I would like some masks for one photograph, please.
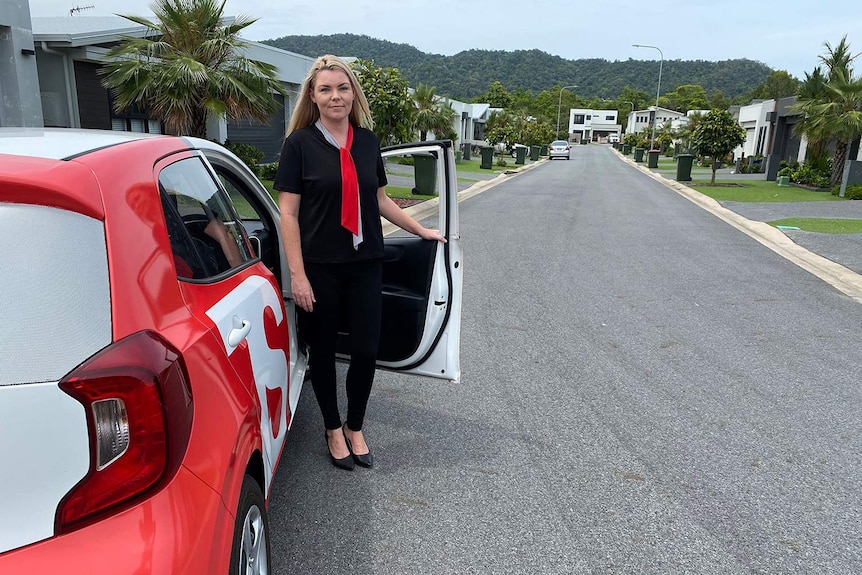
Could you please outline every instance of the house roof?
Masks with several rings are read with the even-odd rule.
[[[41,42],[63,43],[73,47],[84,46],[118,41],[122,36],[143,37],[146,32],[146,28],[124,18],[115,16],[95,17],[73,16],[75,17],[32,17],[32,29],[34,41]]]
[[[86,48],[94,59],[100,59],[104,54],[98,46],[118,42],[125,37],[144,38],[150,29],[122,17],[112,16],[90,17],[86,16],[68,16],[64,17],[32,17],[33,38],[36,43],[45,42],[58,49]],[[267,62],[276,66],[279,80],[290,83],[301,83],[315,59],[258,42],[242,39],[246,44],[244,55],[250,58]],[[236,18],[231,16],[222,19],[225,24],[231,24]]]
[[[671,114],[678,116],[682,116],[686,115],[681,112],[665,108],[659,106],[657,109],[660,113]],[[656,110],[656,106],[649,106],[648,108],[639,110],[634,110],[628,114],[648,113]]]

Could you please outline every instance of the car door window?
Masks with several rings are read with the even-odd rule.
[[[159,185],[163,198],[163,206],[177,269],[178,276],[184,279],[203,280],[222,275],[253,260],[254,256],[249,245],[248,237],[226,194],[217,184],[201,160],[195,157],[181,160],[164,168],[159,175]]]
[[[280,244],[279,235],[277,230],[278,222],[268,215],[266,207],[261,204],[262,199],[259,194],[253,192],[248,181],[225,165],[210,158],[210,162],[238,215],[243,227],[249,235],[252,252],[255,256],[260,258],[266,267],[281,281],[279,270],[279,256]]]

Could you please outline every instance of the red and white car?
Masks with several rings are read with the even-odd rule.
[[[206,140],[102,131],[1,128],[0,137],[0,301],[5,327],[0,333],[0,573],[127,574],[269,573],[268,504],[272,480],[294,417],[307,363],[297,330],[275,202],[253,173],[226,149]],[[425,142],[386,151],[386,155],[434,154],[438,159],[439,226],[449,243],[440,244],[413,237],[387,238],[384,268],[384,324],[379,367],[457,381],[462,267],[458,228],[454,154],[450,142]]]

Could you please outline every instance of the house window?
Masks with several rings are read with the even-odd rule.
[[[577,125],[580,124],[584,124],[584,115],[580,114],[577,114],[573,116],[573,123]]]
[[[592,116],[591,115],[587,115],[586,118],[587,120],[591,120],[592,118]]]
[[[612,115],[607,115],[606,117],[605,115],[605,120],[608,121],[612,121],[616,118]]]
[[[115,112],[112,101],[111,110],[111,129],[117,131],[128,131],[132,132],[160,134],[164,133],[163,127],[160,121],[152,119],[136,105],[133,105],[121,113]]]

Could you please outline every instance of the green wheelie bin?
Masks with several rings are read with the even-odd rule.
[[[481,148],[481,158],[480,169],[486,169],[490,170],[493,166],[493,156],[494,148],[492,147],[486,146]]]

